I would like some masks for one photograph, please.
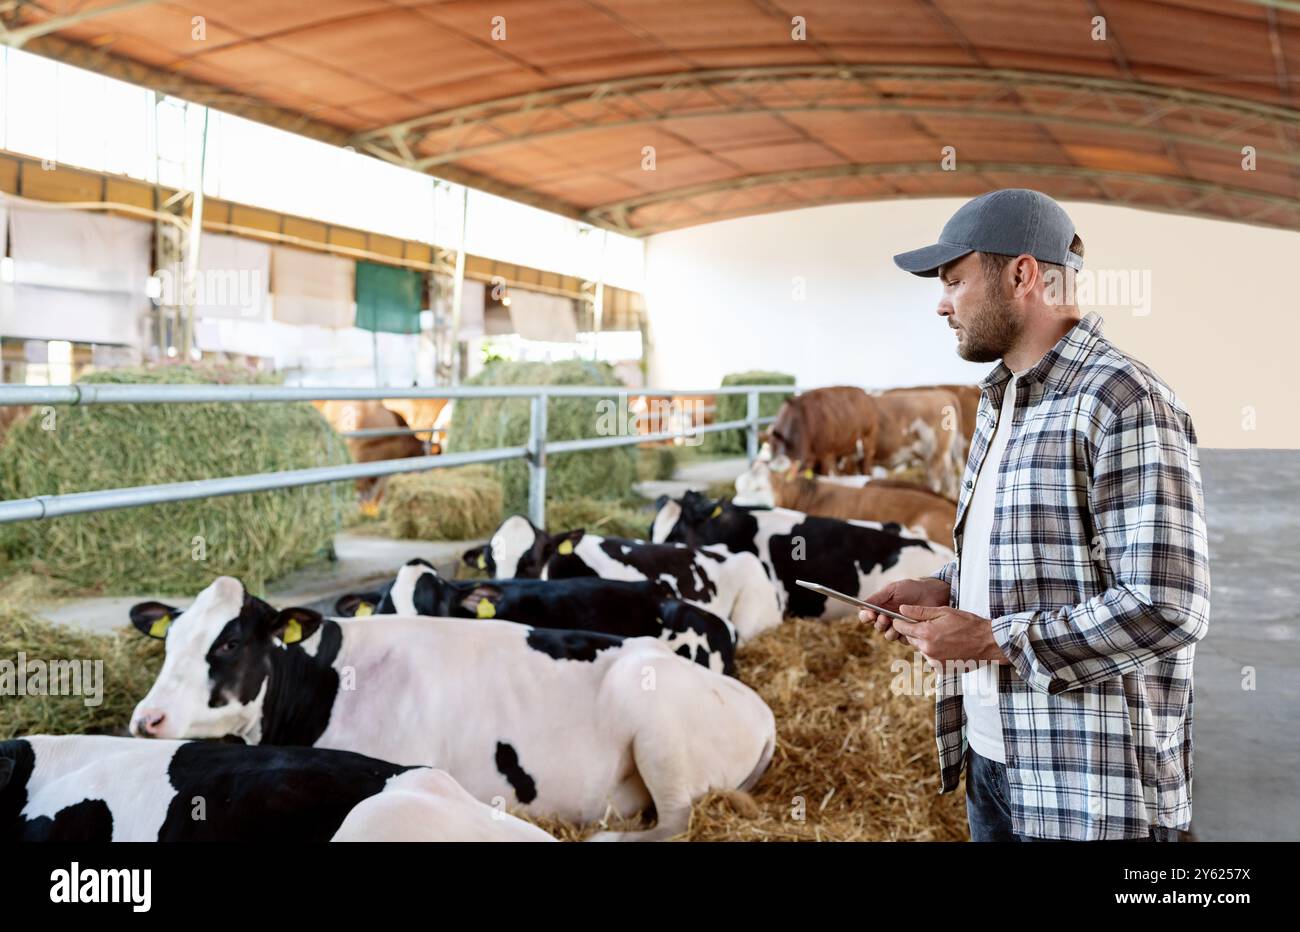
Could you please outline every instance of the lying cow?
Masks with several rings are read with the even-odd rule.
[[[901,481],[863,477],[840,477],[867,480],[852,486],[842,482],[790,470],[779,472],[772,469],[768,463],[758,459],[736,482],[738,493],[732,503],[744,506],[788,509],[810,515],[847,520],[862,520],[898,524],[905,528],[920,530],[931,540],[946,544],[952,539],[956,513],[956,503],[923,487]]]
[[[493,577],[560,579],[595,576],[603,579],[662,582],[675,595],[733,623],[741,643],[781,623],[780,600],[761,562],[751,554],[733,552],[722,546],[691,547],[593,535],[579,529],[552,536],[525,518],[517,515],[503,521],[486,545],[466,551],[463,562]]]
[[[281,843],[336,840],[487,841],[542,841],[555,839],[536,827],[474,799],[444,772],[424,767],[403,766],[349,752],[300,747],[247,746],[237,743],[168,741],[144,742],[116,736],[35,736],[0,742],[0,840],[87,842],[128,841],[224,841]]]
[[[143,633],[166,640],[166,654],[157,680],[133,713],[129,729],[137,736],[161,738],[238,736],[248,743],[332,748],[444,769],[477,799],[490,803],[516,802],[533,813],[579,822],[595,821],[610,811],[631,815],[654,805],[658,819],[653,830],[597,835],[603,840],[653,840],[679,834],[688,824],[692,802],[712,789],[751,788],[770,763],[775,741],[773,713],[747,686],[678,657],[657,639],[538,629],[503,621],[388,616],[335,620],[303,608],[276,609],[247,593],[238,580],[221,576],[184,611],[152,601],[133,606],[132,622]]]
[[[731,623],[695,605],[672,597],[666,587],[655,581],[619,581],[590,578],[554,580],[519,579],[445,580],[424,560],[410,560],[384,590],[342,596],[334,606],[339,617],[375,614],[391,614],[474,618],[498,618],[541,628],[591,631],[623,637],[649,636],[659,638],[675,653],[717,672],[734,675],[736,632]]]
[[[952,551],[921,536],[906,535],[898,524],[822,518],[784,509],[762,509],[743,507],[724,501],[711,502],[698,492],[689,492],[678,501],[662,496],[650,536],[657,541],[675,541],[700,546],[722,544],[732,551],[756,553],[778,584],[788,616],[831,618],[857,612],[854,607],[795,585],[797,579],[815,582],[859,598],[866,598],[884,585],[895,580],[928,575],[952,559]]]

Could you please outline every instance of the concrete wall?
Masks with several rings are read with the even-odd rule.
[[[792,372],[803,385],[855,384],[870,388],[944,381],[977,381],[991,366],[960,361],[950,332],[934,312],[939,284],[897,271],[890,258],[895,252],[932,242],[960,200],[936,199],[838,205],[733,220],[654,236],[648,240],[646,293],[651,339],[651,384],[687,387],[716,384],[724,373],[754,368]],[[1066,203],[1086,246],[1087,268],[1111,276],[1093,279],[1094,295],[1080,294],[1081,307],[1102,312],[1107,336],[1128,353],[1152,366],[1174,387],[1192,413],[1203,447],[1300,448],[1300,397],[1295,374],[1300,368],[1300,291],[1287,275],[1300,259],[1300,233],[1094,204]]]

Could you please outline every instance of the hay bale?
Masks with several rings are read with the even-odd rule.
[[[142,636],[129,626],[109,635],[90,633],[40,620],[20,607],[24,603],[9,592],[0,602],[0,657],[17,665],[19,652],[25,654],[24,662],[31,671],[34,660],[48,664],[54,661],[102,661],[99,684],[103,694],[95,698],[84,695],[46,695],[6,696],[0,703],[0,740],[34,734],[125,734],[131,712],[151,686],[162,664],[163,642]],[[86,699],[100,698],[100,705],[87,706]],[[90,681],[82,681],[83,693]]]
[[[899,673],[890,666],[895,660],[913,661],[913,649],[884,639],[856,622],[795,619],[763,634],[737,650],[737,666],[743,681],[756,690],[774,711],[777,728],[777,746],[772,764],[751,793],[716,791],[696,802],[684,841],[804,840],[847,841],[913,840],[924,841],[964,840],[968,837],[962,791],[940,796],[933,725],[934,697],[900,694],[891,687]],[[596,825],[578,826],[555,820],[532,820],[564,840],[577,840],[602,829],[633,830],[639,827],[635,819],[607,819]]]
[[[551,533],[581,528],[590,533],[605,536],[646,539],[653,519],[653,511],[647,503],[611,502],[587,498],[578,498],[548,502],[546,514],[546,526]]]
[[[669,480],[673,478],[680,458],[677,447],[667,444],[639,448],[637,464],[637,480],[642,481]]]
[[[708,433],[704,438],[704,450],[710,454],[723,455],[744,455],[746,451],[746,436],[742,429]],[[777,372],[760,370],[728,374],[721,381],[721,386],[742,385],[795,385],[795,376]],[[716,395],[715,423],[743,419],[747,416],[747,396],[740,394]],[[759,412],[761,417],[774,416],[783,402],[794,393],[762,393],[759,397]]]
[[[266,582],[327,554],[352,494],[351,483],[334,484],[140,507],[0,526],[0,550],[19,568],[56,576],[85,591],[128,594],[144,591],[190,596],[221,574],[240,576],[251,591],[263,591]],[[310,404],[103,405],[58,408],[14,423],[0,448],[0,497],[8,499],[277,471],[350,462],[344,443]],[[238,370],[213,367],[169,366],[96,372],[83,381],[95,383],[157,383],[266,382]]]
[[[468,540],[489,536],[503,519],[503,490],[495,470],[486,464],[392,476],[389,480],[381,510],[385,528],[391,537],[427,540]]]
[[[608,364],[577,360],[554,363],[494,361],[465,385],[592,385],[616,387],[607,398],[551,398],[548,404],[548,440],[595,438],[621,408],[619,394],[627,391]],[[552,456],[548,461],[547,483],[549,500],[582,497],[617,499],[627,495],[636,477],[636,454],[632,446]],[[453,410],[446,450],[452,452],[521,445],[527,442],[530,419],[529,399],[460,399]],[[498,464],[507,513],[526,513],[528,504],[528,469],[521,460]]]

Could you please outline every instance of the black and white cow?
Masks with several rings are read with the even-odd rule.
[[[751,553],[734,552],[723,546],[687,546],[592,535],[580,529],[552,535],[532,524],[527,518],[515,514],[501,524],[486,545],[466,551],[463,562],[493,577],[559,579],[583,577],[636,581],[658,581],[669,587],[674,595],[729,620],[735,626],[740,644],[782,622],[780,597],[761,562]]]
[[[110,736],[39,736],[0,742],[0,840],[95,842],[120,841],[195,841],[292,842],[337,840],[534,841],[554,840],[547,832],[474,799],[446,773],[426,767],[401,766],[350,752],[303,747],[246,746],[241,743],[166,741],[148,742]]]
[[[250,744],[315,745],[444,769],[479,801],[517,803],[534,813],[580,822],[599,820],[608,810],[633,815],[653,804],[659,820],[651,831],[597,835],[601,840],[653,840],[679,834],[687,825],[692,802],[713,788],[750,788],[767,768],[776,742],[772,712],[757,694],[741,683],[682,659],[659,640],[542,629],[496,620],[386,616],[336,620],[300,607],[278,611],[246,593],[238,580],[221,576],[182,611],[153,601],[134,606],[131,619],[140,631],[166,640],[166,655],[156,682],[134,711],[130,727],[134,735],[163,738],[238,736]]]
[[[418,559],[408,562],[389,586],[374,592],[344,595],[334,606],[340,617],[374,614],[390,614],[472,618],[497,618],[542,628],[590,631],[624,637],[649,636],[659,638],[675,653],[717,672],[734,675],[736,632],[730,622],[691,603],[671,597],[671,592],[659,582],[638,582],[583,578],[556,580],[521,579],[445,580],[428,562]]]
[[[650,534],[655,541],[673,541],[699,547],[721,544],[733,551],[756,554],[778,585],[786,616],[832,618],[857,613],[855,607],[796,585],[797,578],[813,582],[864,599],[886,584],[899,579],[927,576],[952,559],[953,552],[921,535],[908,534],[899,524],[825,518],[785,509],[737,506],[726,500],[711,501],[693,490],[678,500],[662,497]]]

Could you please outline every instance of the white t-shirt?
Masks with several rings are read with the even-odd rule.
[[[998,420],[966,510],[960,557],[958,608],[986,618],[990,617],[989,594],[990,546],[997,489],[998,472],[1011,431],[1018,379],[1023,373],[1014,373],[1006,387]],[[998,704],[998,670],[996,664],[986,663],[975,670],[964,673],[962,679],[967,741],[978,755],[1005,764],[1005,747]]]

